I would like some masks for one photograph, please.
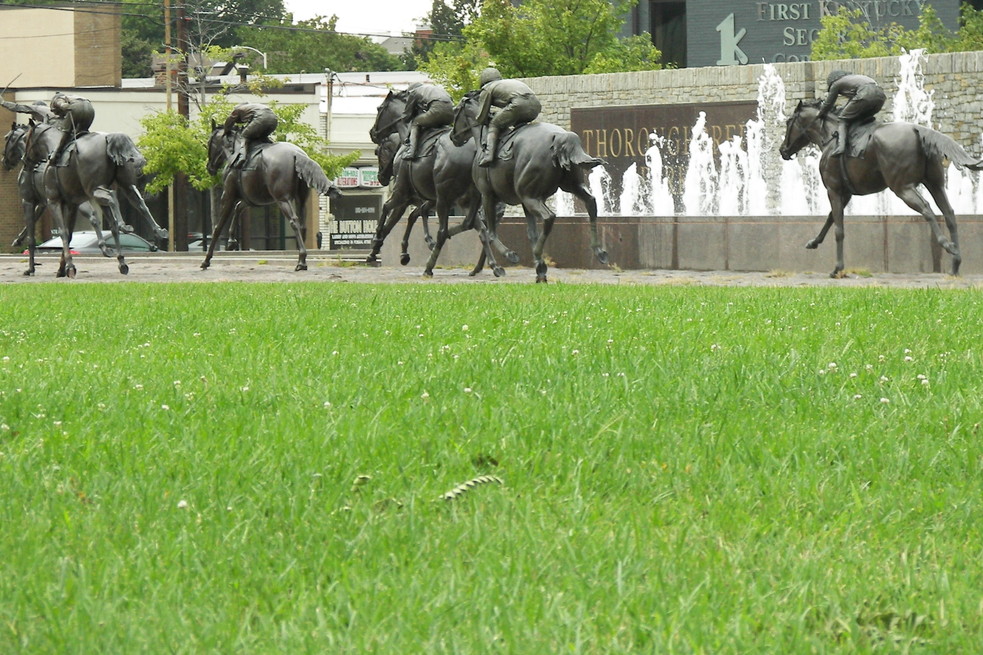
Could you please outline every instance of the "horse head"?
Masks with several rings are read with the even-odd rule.
[[[478,102],[479,91],[470,91],[464,95],[455,108],[450,137],[452,142],[458,147],[462,146],[474,136],[474,129],[477,124]]]
[[[208,143],[208,157],[206,169],[210,175],[213,175],[223,168],[231,155],[235,135],[234,131],[226,131],[223,126],[218,126],[213,122],[211,134]]]
[[[396,155],[402,143],[398,134],[392,133],[376,147],[375,152],[377,158],[379,173],[379,183],[387,187],[394,174],[394,163]]]
[[[29,127],[26,125],[13,123],[11,130],[4,137],[5,143],[2,161],[2,165],[4,170],[10,171],[19,163],[23,160],[26,148],[26,138]]]
[[[392,134],[399,131],[401,139],[406,135],[399,130],[403,125],[403,112],[407,103],[407,91],[401,91],[397,93],[390,91],[378,108],[376,121],[370,130],[370,138],[373,143],[380,144]]]
[[[800,101],[792,115],[788,118],[785,138],[779,149],[782,159],[789,160],[809,143],[819,144],[824,119],[819,118],[819,111],[820,101]]]

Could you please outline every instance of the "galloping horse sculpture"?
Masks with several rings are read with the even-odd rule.
[[[36,224],[46,207],[46,202],[43,179],[47,163],[47,152],[43,153],[44,157],[41,161],[25,160],[28,139],[35,124],[13,124],[11,130],[4,136],[4,149],[2,163],[4,170],[10,171],[19,164],[24,163],[18,175],[17,186],[22,206],[25,226],[11,244],[14,248],[27,240],[29,259],[28,269],[23,274],[27,276],[35,275],[36,267]],[[79,206],[92,223],[94,219],[91,208],[86,202]],[[103,248],[105,253],[105,246],[103,241]]]
[[[435,209],[440,222],[437,243],[443,244],[446,239],[470,229],[478,229],[483,245],[482,263],[487,257],[496,276],[504,275],[504,269],[496,264],[485,233],[477,216],[481,208],[481,198],[470,172],[476,153],[476,146],[471,142],[456,144],[450,140],[449,129],[445,128],[432,131],[422,139],[420,158],[413,160],[403,159],[403,150],[397,148],[391,159],[387,158],[394,143],[401,144],[407,128],[402,118],[407,98],[406,92],[390,93],[379,107],[376,120],[369,137],[381,145],[377,151],[380,162],[381,181],[391,172],[394,178],[392,193],[384,205],[377,227],[372,250],[367,259],[368,263],[374,263],[384,241],[410,204],[418,205],[410,219],[403,239],[402,264],[409,261],[407,250],[409,235],[417,214],[425,214],[431,206]],[[453,229],[448,228],[448,218],[451,207],[456,201],[468,209],[464,221]],[[495,244],[512,263],[518,262],[518,255],[494,239]],[[425,275],[432,277],[438,251],[432,248],[431,256],[424,271]],[[471,271],[473,276],[480,270],[480,266]]]
[[[788,121],[786,136],[779,150],[783,159],[789,160],[808,143],[823,148],[819,169],[832,207],[821,232],[805,246],[814,250],[823,241],[830,227],[834,225],[837,250],[835,267],[830,277],[840,277],[844,269],[843,248],[844,233],[843,212],[853,195],[866,195],[889,189],[927,220],[938,244],[952,256],[952,275],[958,275],[961,261],[955,214],[945,192],[945,175],[943,159],[947,159],[957,166],[983,171],[983,160],[974,159],[951,138],[929,128],[905,122],[884,123],[875,128],[867,146],[864,158],[849,157],[844,163],[830,154],[831,141],[840,119],[832,113],[823,118],[819,117],[819,101],[801,101]],[[929,204],[917,189],[920,183],[926,187],[943,214],[951,240],[945,237]]]
[[[497,221],[493,209],[498,202],[522,206],[527,220],[527,232],[532,248],[538,283],[547,283],[547,265],[543,257],[544,247],[556,217],[545,202],[560,189],[574,195],[585,203],[588,212],[592,250],[601,263],[608,264],[608,254],[601,246],[597,228],[597,203],[589,189],[585,171],[604,162],[600,159],[588,157],[578,136],[553,124],[534,122],[519,127],[501,140],[498,157],[490,167],[479,167],[476,160],[472,165],[472,175],[481,193],[484,212],[489,221],[489,238],[494,240]],[[473,91],[465,95],[456,107],[451,139],[458,146],[470,141],[480,142],[484,127],[477,122],[479,92]],[[431,259],[435,259],[443,244],[440,231]],[[542,231],[538,226],[537,219],[542,222]]]
[[[48,162],[43,172],[44,200],[52,214],[62,240],[62,251],[57,276],[75,278],[76,272],[69,246],[74,225],[74,218],[78,210],[88,214],[104,255],[113,257],[101,235],[103,212],[108,209],[110,216],[110,228],[115,240],[115,252],[120,273],[125,275],[130,271],[119,246],[119,229],[130,230],[124,223],[114,187],[134,206],[158,239],[165,239],[168,231],[159,226],[150,212],[137,187],[145,161],[130,137],[124,134],[90,132],[78,136],[68,154],[67,163]],[[55,126],[45,123],[33,125],[27,139],[24,156],[25,162],[47,162],[49,153],[54,152],[63,135]]]
[[[256,207],[276,204],[287,219],[293,229],[299,254],[296,271],[307,270],[307,251],[304,242],[299,210],[311,189],[333,198],[341,195],[337,188],[329,181],[320,166],[299,147],[288,141],[259,145],[248,157],[242,168],[227,168],[224,175],[219,213],[205,258],[200,267],[204,270],[208,268],[223,229],[234,216],[236,220],[246,207]],[[236,138],[242,138],[237,130],[227,130],[213,123],[208,148],[207,172],[214,174],[224,167],[231,157]]]

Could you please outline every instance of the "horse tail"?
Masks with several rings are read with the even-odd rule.
[[[300,179],[310,188],[316,189],[321,195],[325,195],[329,197],[339,197],[341,194],[337,187],[328,179],[319,165],[307,156],[297,156],[295,159],[295,171]]]
[[[575,166],[586,168],[591,168],[604,163],[602,159],[590,157],[584,150],[579,136],[572,132],[564,131],[554,134],[551,145],[552,156],[555,164],[561,168],[569,171]]]
[[[111,133],[106,135],[107,154],[114,163],[118,166],[135,166],[138,170],[142,170],[147,161],[137,148],[135,144],[128,135],[120,133]]]
[[[966,167],[971,170],[983,170],[983,159],[975,159],[953,139],[935,130],[919,126],[914,126],[919,137],[923,149],[928,157],[945,158],[952,162],[958,168]]]

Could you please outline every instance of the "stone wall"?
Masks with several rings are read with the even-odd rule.
[[[525,80],[539,97],[544,107],[541,120],[570,128],[570,109],[619,106],[733,102],[757,100],[758,82],[764,71],[764,64],[732,67],[712,67],[625,73],[532,78]],[[925,89],[933,93],[934,104],[933,126],[951,137],[974,153],[978,152],[983,125],[979,119],[983,114],[983,52],[965,52],[926,56],[922,63]],[[798,100],[825,96],[827,75],[834,69],[843,69],[865,74],[879,81],[889,97],[883,113],[891,114],[901,65],[897,56],[859,60],[787,63],[774,65],[786,88],[786,104],[790,109]]]

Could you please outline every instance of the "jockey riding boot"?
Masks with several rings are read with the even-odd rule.
[[[841,156],[846,152],[848,131],[849,129],[849,123],[845,121],[842,121],[838,129],[838,136],[836,145],[834,149],[830,154],[833,156]]]
[[[403,158],[405,160],[414,160],[418,159],[417,151],[420,132],[423,130],[419,125],[413,125],[410,130],[410,131],[407,143],[408,144],[407,151]]]
[[[479,166],[484,167],[490,166],[495,160],[497,152],[498,131],[495,127],[491,127],[489,130],[486,143],[484,149],[483,154],[479,162]]]

